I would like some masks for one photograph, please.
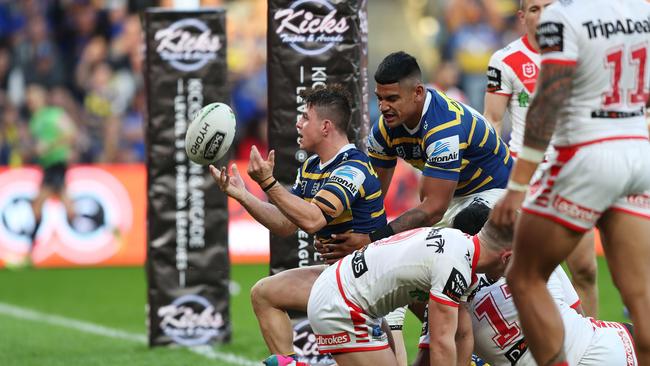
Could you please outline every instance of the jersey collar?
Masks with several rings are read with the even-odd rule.
[[[431,91],[429,89],[425,89],[427,93],[426,94],[425,101],[421,114],[421,118],[419,122],[413,129],[409,129],[406,125],[406,124],[403,125],[405,129],[408,133],[412,135],[414,134],[419,130],[423,120],[425,119],[426,112],[428,109],[432,99]]]
[[[527,49],[536,54],[540,53],[534,49],[531,44],[526,33],[520,38]]]
[[[480,255],[480,241],[478,237],[478,235],[474,235],[473,237],[472,235],[472,241],[474,245],[474,254],[472,259],[471,270],[471,284],[475,283],[478,279],[476,275],[476,268]]]
[[[348,150],[355,148],[355,144],[349,143],[351,144],[344,145],[335,155],[335,156],[326,162],[323,162],[319,163],[319,169],[323,169],[328,165],[334,161],[340,154]]]

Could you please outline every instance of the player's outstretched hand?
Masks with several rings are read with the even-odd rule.
[[[369,235],[361,233],[343,233],[341,234],[333,234],[331,238],[335,240],[335,243],[330,243],[324,244],[319,241],[315,241],[315,248],[321,255],[327,264],[333,264],[341,258],[370,243]]]
[[[520,192],[508,190],[504,197],[501,198],[495,205],[490,214],[490,218],[494,224],[501,226],[512,226],[515,222],[519,211],[525,197],[525,192]]]
[[[270,151],[266,160],[263,159],[260,153],[254,144],[251,149],[250,158],[248,168],[248,173],[251,178],[259,184],[263,183],[267,180],[273,175],[274,161],[274,150]]]
[[[239,201],[243,199],[247,191],[246,190],[244,182],[238,170],[237,165],[233,163],[231,166],[232,176],[229,175],[226,167],[222,167],[220,171],[213,165],[209,166],[210,171],[213,178],[221,190],[231,197]]]

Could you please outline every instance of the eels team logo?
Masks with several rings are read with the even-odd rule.
[[[336,45],[344,41],[343,35],[350,27],[345,17],[337,17],[337,10],[331,3],[325,0],[299,0],[293,2],[289,8],[276,11],[274,15],[274,21],[278,23],[275,32],[279,36],[282,43],[287,44],[298,53],[309,56],[315,56],[324,53]]]

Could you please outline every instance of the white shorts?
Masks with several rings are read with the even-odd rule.
[[[434,225],[436,227],[452,227],[453,220],[458,213],[475,201],[481,201],[491,208],[495,205],[498,200],[505,194],[506,190],[499,188],[495,188],[461,197],[454,197],[451,202],[441,221]]]
[[[373,318],[368,315],[357,305],[351,302],[345,294],[343,285],[340,281],[338,273],[342,260],[336,264],[329,267],[318,277],[311,290],[307,311],[308,317],[318,345],[320,353],[338,353],[371,351],[389,348],[387,336],[381,328],[382,319]]]
[[[557,153],[550,162],[548,167],[543,168],[539,189],[531,192],[524,202],[523,211],[548,218],[568,228],[578,232],[585,232],[591,229],[604,212],[611,209],[650,219],[650,144],[647,140],[627,139],[600,142],[582,146],[563,148],[557,148]]]
[[[578,364],[580,366],[599,366],[603,365],[612,366],[634,366],[638,365],[634,348],[634,344],[631,336],[627,328],[622,323],[611,322],[591,319],[595,332],[592,341]]]

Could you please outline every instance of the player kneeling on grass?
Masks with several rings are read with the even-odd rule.
[[[373,243],[347,256],[323,272],[313,285],[309,300],[308,315],[319,346],[319,353],[332,353],[339,366],[362,365],[396,365],[397,361],[394,354],[388,349],[387,341],[378,331],[381,318],[396,308],[410,303],[416,300],[428,302],[429,311],[428,320],[430,326],[437,331],[432,336],[429,362],[433,365],[466,365],[470,363],[473,343],[469,314],[460,303],[464,302],[476,284],[476,272],[504,271],[505,260],[511,253],[512,231],[494,227],[489,221],[476,236],[467,235],[456,229],[421,228],[407,231]]]
[[[307,108],[296,124],[299,135],[298,141],[301,148],[314,154],[299,169],[294,186],[289,191],[273,178],[274,165],[274,151],[270,152],[267,160],[263,159],[254,146],[252,150],[247,173],[265,190],[270,202],[262,201],[251,194],[246,188],[236,166],[232,167],[230,176],[224,166],[220,171],[211,165],[211,172],[220,189],[236,200],[259,222],[269,229],[274,235],[287,236],[294,234],[298,228],[315,235],[321,242],[331,243],[331,235],[347,232],[369,233],[387,225],[380,183],[366,155],[349,142],[346,132],[350,121],[351,109],[348,93],[339,86],[331,85],[325,88],[318,88],[304,92],[302,96]],[[288,270],[260,280],[251,290],[251,300],[263,337],[272,355],[264,362],[269,366],[284,366],[294,364],[293,331],[287,310],[306,311],[310,288],[325,266],[318,265]],[[349,253],[352,249],[343,248]]]

